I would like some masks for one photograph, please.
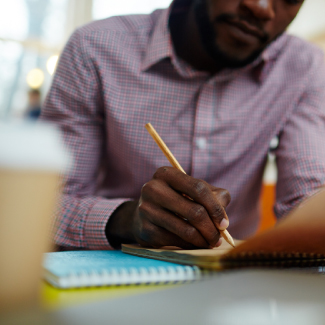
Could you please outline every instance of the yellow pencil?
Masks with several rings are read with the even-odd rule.
[[[187,174],[186,173],[174,156],[164,142],[151,124],[152,123],[149,123],[145,125],[145,126],[147,130],[159,147],[165,155],[173,167],[181,171],[185,174]],[[235,244],[233,239],[227,230],[220,230],[221,235],[231,246],[235,247]]]

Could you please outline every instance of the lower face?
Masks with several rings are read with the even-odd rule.
[[[266,46],[284,32],[286,28],[294,18],[301,5],[297,6],[293,8],[286,4],[282,4],[286,0],[272,0],[281,4],[277,6],[277,11],[272,21],[263,21],[256,18],[248,9],[241,6],[241,0],[194,0],[194,6],[197,23],[202,44],[207,52],[217,63],[230,68],[242,67],[254,61],[266,47]],[[246,22],[258,28],[258,36],[247,32],[233,23],[233,21]]]

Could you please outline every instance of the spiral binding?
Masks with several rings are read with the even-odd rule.
[[[228,256],[222,260],[222,265],[228,268],[253,267],[281,268],[302,267],[300,268],[309,267],[316,267],[325,266],[325,255],[317,253],[286,252],[267,252],[261,251],[259,252],[244,252]]]
[[[92,272],[71,273],[67,276],[58,278],[48,277],[48,281],[54,285],[63,288],[68,288],[75,287],[73,288],[96,286],[115,286],[124,285],[157,284],[171,284],[189,282],[202,279],[208,273],[195,266],[178,266],[174,267],[166,267],[168,268],[161,267],[157,268],[151,267],[147,269],[145,268],[130,268],[113,269],[108,271],[104,269],[99,272],[91,271]]]

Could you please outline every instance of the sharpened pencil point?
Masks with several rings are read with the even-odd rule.
[[[227,242],[228,243],[233,247],[235,247],[235,244],[233,239],[227,230],[222,231],[220,232],[222,236]]]

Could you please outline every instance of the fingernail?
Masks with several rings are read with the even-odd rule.
[[[224,218],[221,222],[219,226],[219,230],[223,230],[227,229],[229,225],[229,221],[228,220]]]

